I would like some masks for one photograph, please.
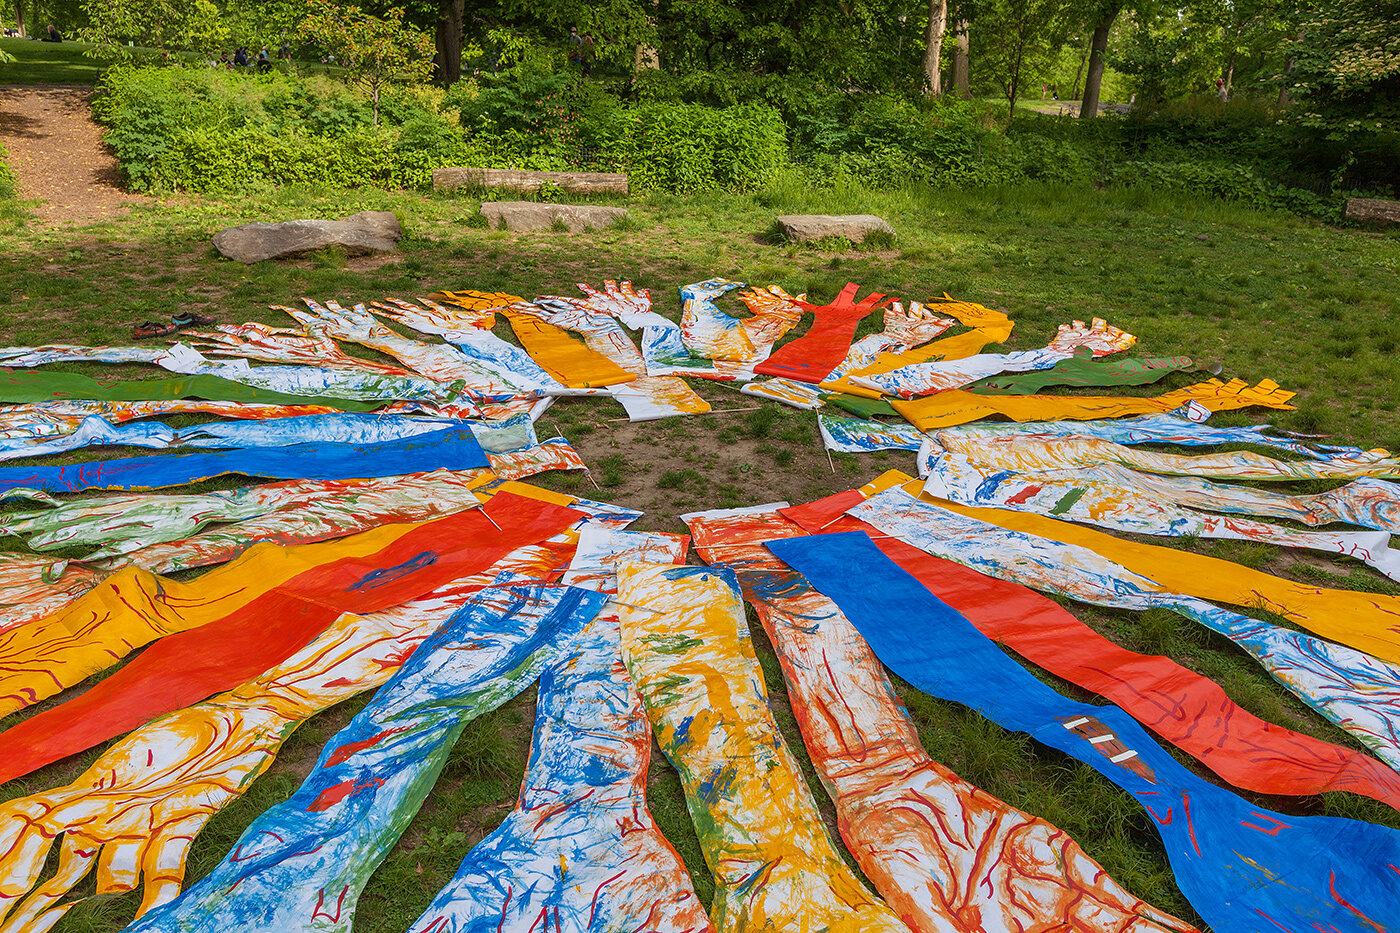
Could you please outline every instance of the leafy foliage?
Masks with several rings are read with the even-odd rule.
[[[404,23],[404,10],[392,7],[382,18],[370,15],[355,7],[342,7],[325,0],[315,0],[299,29],[308,41],[333,53],[347,81],[365,92],[372,100],[372,124],[378,125],[381,94],[386,85],[398,82],[407,83],[426,80],[432,69],[433,42],[426,34]]]

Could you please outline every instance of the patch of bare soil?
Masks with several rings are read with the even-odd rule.
[[[86,87],[58,86],[0,86],[0,142],[7,148],[21,198],[40,202],[34,212],[43,223],[87,223],[120,215],[141,196],[120,189],[118,163],[102,142],[100,127],[92,119],[89,104],[92,91]]]

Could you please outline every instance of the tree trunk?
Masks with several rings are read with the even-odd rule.
[[[958,96],[964,99],[970,99],[969,62],[969,43],[968,24],[966,20],[961,20],[955,25],[956,44],[954,52],[952,72],[952,84]]]
[[[27,37],[25,21],[25,5],[24,0],[16,0],[15,7],[17,29],[21,37]]]
[[[1276,106],[1279,111],[1290,105],[1291,101],[1288,91],[1287,76],[1293,69],[1295,60],[1291,50],[1285,59],[1283,71],[1283,80],[1280,87]],[[1305,30],[1300,29],[1297,36],[1297,40],[1300,44],[1305,38]]]
[[[1228,63],[1224,78],[1224,82],[1222,92],[1222,100],[1227,101],[1230,99],[1234,71],[1237,57],[1237,52],[1232,51]]]
[[[1071,101],[1080,99],[1080,83],[1086,61],[1090,52],[1090,45],[1086,44],[1077,69],[1070,97]]]
[[[1015,110],[1019,87],[1019,80],[1025,45],[1023,41],[1017,49],[1010,75],[1010,81],[1007,94],[1010,106],[1008,125],[1014,120]]]
[[[441,0],[436,32],[436,45],[438,77],[444,86],[450,86],[460,80],[465,10],[465,0]]]
[[[942,92],[941,71],[941,48],[946,27],[947,13],[947,0],[929,0],[929,20],[926,33],[926,44],[923,62],[926,93],[931,97],[939,96]]]
[[[1080,118],[1091,119],[1097,116],[1102,78],[1106,63],[1106,51],[1109,32],[1121,8],[1115,4],[1105,9],[1103,17],[1096,26],[1092,35],[1088,68],[1080,111]]]

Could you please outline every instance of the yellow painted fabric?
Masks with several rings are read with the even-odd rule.
[[[1308,631],[1391,662],[1400,662],[1400,598],[1381,594],[1325,588],[1269,575],[1228,561],[1176,549],[1135,542],[1048,517],[1018,511],[969,507],[922,494],[922,484],[897,471],[889,471],[859,491],[868,496],[902,482],[906,491],[951,511],[1005,528],[1087,548],[1156,583],[1160,591],[1183,594],[1246,608],[1260,608],[1277,614]]]
[[[135,568],[119,571],[68,605],[35,622],[0,633],[0,718],[38,702],[112,665],[132,651],[166,635],[202,626],[228,615],[298,575],[326,563],[373,554],[426,523],[388,525],[333,541],[288,547],[267,543],[255,545],[235,560],[185,584]]]
[[[850,376],[864,376],[888,372],[901,367],[918,363],[962,359],[980,352],[989,344],[1000,344],[1010,337],[1015,323],[1003,313],[975,303],[958,301],[945,294],[943,301],[930,301],[924,306],[929,310],[947,314],[973,330],[938,340],[914,349],[880,354],[873,362],[821,387],[834,391],[871,398],[880,397],[879,391],[849,383]]]
[[[1213,412],[1256,406],[1278,409],[1293,409],[1288,402],[1295,393],[1282,390],[1273,380],[1264,380],[1252,388],[1239,378],[1226,383],[1213,379],[1157,397],[1027,395],[1023,396],[982,396],[963,390],[951,390],[912,400],[892,400],[891,405],[911,423],[925,431],[974,422],[990,416],[1001,415],[1018,422],[1061,420],[1093,420],[1172,411],[1192,401]]]
[[[503,313],[522,346],[541,367],[560,383],[573,388],[588,388],[610,386],[637,380],[636,374],[627,371],[600,353],[587,347],[564,330],[529,314],[503,309]]]
[[[523,297],[502,292],[490,293],[475,290],[449,291],[444,290],[431,294],[428,298],[447,302],[467,311],[482,313],[501,311],[513,304],[523,302]],[[489,327],[494,323],[494,319],[489,319],[485,326]]]
[[[908,928],[858,880],[835,851],[811,793],[769,712],[763,677],[745,624],[742,603],[733,576],[695,567],[669,567],[632,563],[618,566],[622,654],[640,693],[659,744],[680,774],[701,847],[717,884],[710,915],[718,932],[771,931],[790,933],[907,933]]]

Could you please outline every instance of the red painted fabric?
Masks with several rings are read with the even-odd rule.
[[[0,784],[126,732],[153,719],[239,685],[287,659],[344,612],[374,612],[417,598],[455,579],[484,570],[516,548],[549,538],[585,516],[575,510],[508,493],[497,493],[483,508],[471,509],[424,524],[373,554],[317,565],[217,621],[160,639],[126,666],[76,698],[30,718],[1,734]]]
[[[768,359],[753,368],[756,373],[782,377],[813,384],[823,381],[845,358],[850,349],[858,323],[870,313],[888,303],[882,293],[872,293],[858,303],[853,300],[860,286],[849,282],[830,305],[819,306],[804,302],[797,302],[803,309],[813,313],[814,320],[805,334],[775,350]]]
[[[851,490],[807,505],[783,509],[782,514],[811,533],[866,531],[884,554],[917,579],[937,597],[970,620],[984,634],[1055,675],[1113,701],[1161,737],[1191,755],[1234,786],[1264,794],[1301,795],[1343,790],[1367,796],[1400,810],[1400,774],[1361,752],[1312,738],[1257,718],[1234,703],[1218,685],[1164,657],[1141,655],[1123,648],[1089,628],[1053,601],[1019,584],[991,578],[882,534],[868,524],[841,513],[863,500],[861,494]]]

